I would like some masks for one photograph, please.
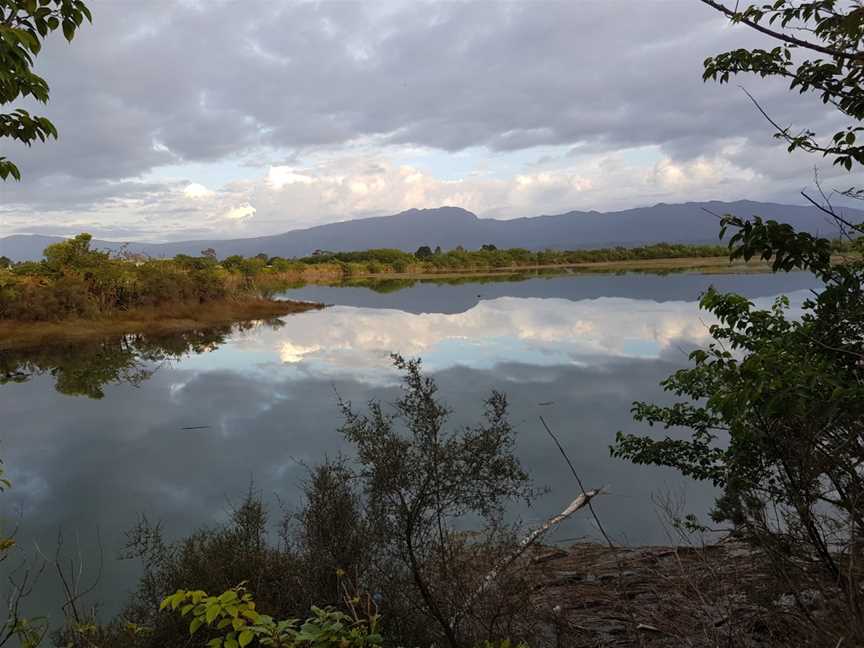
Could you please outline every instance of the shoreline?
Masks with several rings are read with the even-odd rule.
[[[272,319],[292,314],[321,309],[326,306],[318,303],[281,300],[255,299],[251,300],[216,302],[201,304],[176,304],[164,308],[140,309],[94,319],[69,319],[57,321],[0,321],[0,352],[42,345],[56,345],[99,337],[108,337],[139,333],[151,335],[165,335],[193,330],[205,330],[247,321]]]
[[[95,318],[80,318],[51,321],[32,321],[0,320],[0,352],[40,345],[56,345],[99,337],[108,337],[136,333],[156,335],[208,329],[247,321],[274,318],[323,308],[324,304],[260,298],[236,301],[223,301],[200,304],[180,304],[117,313]],[[518,266],[413,272],[389,272],[357,274],[336,278],[324,272],[286,282],[304,285],[336,285],[362,281],[414,280],[419,281],[512,276],[523,273],[548,272],[548,276],[632,272],[662,273],[673,272],[693,272],[709,274],[771,273],[770,264],[760,260],[730,262],[729,257],[682,257],[676,258],[612,261],[597,261],[568,264]]]

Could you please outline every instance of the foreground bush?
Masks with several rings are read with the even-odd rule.
[[[532,497],[529,479],[512,453],[514,434],[508,419],[506,399],[500,393],[490,396],[483,419],[474,426],[448,429],[449,410],[436,399],[437,385],[421,372],[419,361],[394,360],[404,374],[404,387],[391,412],[378,402],[369,403],[369,414],[356,413],[349,403],[341,403],[345,417],[344,436],[357,448],[357,463],[332,459],[310,469],[303,506],[272,524],[260,498],[251,490],[225,527],[204,529],[176,543],[165,543],[160,527],[144,521],[130,533],[127,556],[141,558],[145,571],[134,596],[121,618],[149,631],[132,645],[144,648],[179,645],[202,646],[218,636],[196,632],[191,638],[189,614],[203,615],[209,630],[220,630],[214,616],[208,620],[202,592],[225,592],[241,582],[244,588],[225,595],[235,606],[255,601],[254,613],[281,620],[303,618],[313,606],[328,610],[328,619],[358,619],[356,591],[372,593],[375,613],[387,621],[383,643],[389,646],[448,645],[461,648],[484,640],[529,639],[539,621],[530,603],[531,587],[520,573],[502,573],[490,587],[486,576],[518,543],[522,533],[501,523],[503,504],[515,498]],[[186,611],[187,616],[159,614],[158,609],[166,596],[174,596],[167,605]],[[369,614],[363,613],[365,633],[377,634]],[[459,521],[470,518],[471,534],[460,530]],[[280,528],[278,543],[270,539],[271,525]],[[236,633],[242,624],[232,616],[229,622]],[[298,626],[289,624],[282,629],[291,634]],[[223,646],[233,645],[223,633]],[[378,642],[359,634],[357,640]],[[243,631],[253,629],[244,620]]]

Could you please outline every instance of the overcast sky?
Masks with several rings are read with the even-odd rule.
[[[37,69],[51,84],[51,102],[39,111],[55,121],[61,140],[27,148],[3,142],[0,152],[20,164],[23,182],[0,184],[0,235],[22,232],[60,234],[88,231],[104,239],[143,240],[253,236],[417,207],[462,206],[483,217],[508,218],[583,209],[613,210],[665,202],[743,198],[798,202],[798,191],[811,183],[816,164],[829,187],[847,188],[852,181],[825,161],[805,154],[788,155],[738,85],[702,84],[702,61],[708,55],[743,45],[771,44],[694,0],[567,0],[563,2],[289,2],[285,0],[88,0],[95,18],[70,45],[56,36],[40,56]],[[788,92],[784,85],[742,76],[740,81],[782,124],[825,132],[838,124],[817,98]]]

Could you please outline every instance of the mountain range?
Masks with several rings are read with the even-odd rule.
[[[462,208],[411,209],[395,215],[343,221],[256,238],[198,240],[163,243],[132,243],[127,246],[130,251],[160,258],[182,254],[199,255],[203,249],[212,248],[220,258],[235,254],[250,256],[260,253],[288,258],[309,255],[316,250],[347,251],[374,248],[397,248],[412,252],[422,245],[450,249],[460,246],[473,250],[485,244],[494,244],[500,248],[517,247],[532,249],[572,249],[614,246],[631,246],[661,242],[680,243],[709,243],[718,241],[719,224],[716,215],[729,214],[746,217],[755,215],[788,223],[800,230],[831,237],[838,233],[834,224],[815,207],[786,205],[742,200],[734,202],[689,202],[681,204],[663,204],[614,212],[574,211],[561,214],[501,220],[482,218]],[[40,259],[46,245],[64,240],[60,237],[24,234],[0,238],[0,254],[15,261]],[[94,240],[93,248],[115,251],[122,246],[122,242]],[[843,211],[850,220],[864,222],[864,211],[848,209]]]

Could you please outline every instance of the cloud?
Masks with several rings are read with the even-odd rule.
[[[224,218],[235,221],[243,221],[253,217],[257,210],[251,205],[247,203],[230,209],[224,214]]]
[[[199,183],[191,183],[184,188],[183,192],[185,196],[193,199],[208,198],[214,195],[214,192]]]
[[[51,198],[42,210],[23,201],[0,206],[0,231],[37,231],[33,224],[58,232],[71,233],[80,227],[99,235],[121,227],[129,232],[130,239],[142,239],[177,240],[201,235],[248,236],[277,233],[332,221],[396,213],[408,209],[449,205],[462,207],[487,217],[510,218],[581,209],[590,210],[602,203],[608,209],[624,209],[636,204],[738,198],[745,186],[750,199],[782,199],[781,190],[794,197],[811,168],[807,164],[762,170],[746,166],[740,146],[730,142],[715,156],[676,160],[653,148],[620,151],[596,156],[565,156],[558,165],[534,164],[515,174],[497,176],[477,171],[459,179],[442,178],[416,164],[406,164],[382,155],[315,156],[306,167],[275,165],[261,171],[259,175],[212,189],[198,182],[178,181],[113,183],[102,193],[82,195],[80,202],[63,205]],[[828,180],[836,183],[839,176],[829,170]]]
[[[160,1],[157,13],[152,4],[92,0],[95,24],[85,28],[71,45],[55,38],[40,55],[39,68],[52,85],[51,103],[37,109],[54,120],[61,132],[61,141],[8,151],[24,171],[25,182],[1,185],[0,233],[52,225],[59,231],[81,226],[100,232],[116,226],[147,238],[271,233],[310,224],[419,207],[457,204],[491,217],[509,217],[580,208],[613,209],[681,199],[793,198],[811,179],[814,158],[788,155],[771,140],[769,127],[740,90],[701,82],[701,61],[712,52],[765,41],[744,28],[732,28],[721,16],[698,3],[491,3],[473,2],[283,3],[249,0],[241,11],[231,2]],[[743,78],[743,82],[781,123],[824,131],[837,126],[835,115],[816,98],[789,93],[783,83]]]

